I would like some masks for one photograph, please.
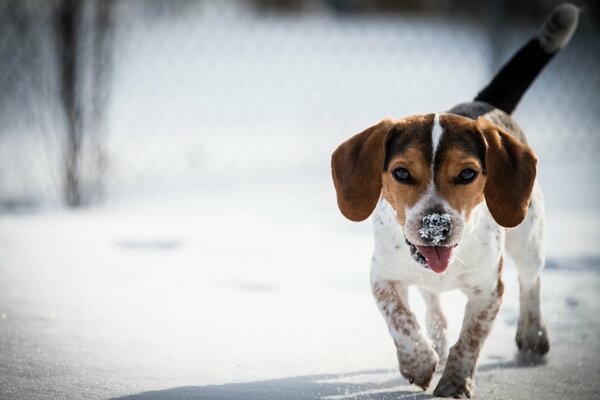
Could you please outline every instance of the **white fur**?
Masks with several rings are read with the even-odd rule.
[[[435,158],[435,154],[437,150],[437,148],[443,132],[443,130],[440,123],[440,118],[439,113],[435,113],[433,124],[432,133],[432,163]]]

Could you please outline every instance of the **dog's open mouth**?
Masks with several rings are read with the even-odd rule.
[[[412,258],[423,266],[437,273],[442,273],[447,269],[452,256],[453,250],[456,245],[452,246],[429,246],[415,245],[406,239],[405,239],[410,248]]]

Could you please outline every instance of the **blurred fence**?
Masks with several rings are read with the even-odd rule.
[[[93,2],[85,2],[77,50],[82,58],[78,97],[92,98],[98,89],[106,92],[101,120],[81,102],[83,148],[80,162],[82,188],[96,193],[88,199],[174,185],[199,187],[211,179],[328,173],[329,155],[340,141],[387,116],[399,117],[448,109],[459,102],[471,100],[505,59],[536,31],[544,17],[514,20],[505,13],[484,16],[457,11],[450,14],[398,9],[348,13],[347,7],[368,2],[170,1],[115,1],[110,14],[110,53],[104,60],[94,57],[94,35],[88,26],[93,20]],[[68,118],[65,114],[57,47],[56,12],[62,2],[0,1],[0,204],[7,209],[27,205],[60,203],[64,197]],[[581,26],[572,43],[552,62],[526,96],[515,114],[543,163],[595,162],[600,146],[598,127],[600,123],[600,45],[593,13],[583,14]],[[102,87],[94,86],[96,71],[104,71]]]

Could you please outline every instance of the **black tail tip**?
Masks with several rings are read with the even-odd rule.
[[[555,53],[565,46],[570,40],[578,24],[580,9],[575,5],[568,3],[563,3],[554,9],[554,10],[549,16],[540,30],[537,36],[541,46],[546,52],[551,54]]]

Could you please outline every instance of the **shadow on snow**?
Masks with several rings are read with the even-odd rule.
[[[187,386],[155,391],[151,391],[115,398],[111,400],[148,400],[153,399],[176,400],[217,400],[234,399],[255,400],[284,399],[288,400],[315,399],[341,400],[346,399],[396,400],[401,399],[429,399],[434,398],[423,392],[400,377],[380,382],[365,382],[359,383],[351,382],[352,378],[361,375],[389,374],[389,370],[380,369],[344,374],[330,374],[312,375],[243,383],[233,383],[218,385],[196,386]]]
[[[434,397],[420,390],[415,386],[410,384],[398,374],[396,378],[390,379],[373,379],[369,381],[368,376],[374,377],[392,372],[385,369],[378,369],[341,374],[329,374],[311,375],[243,383],[231,383],[218,385],[196,386],[187,386],[139,393],[111,399],[112,400],[150,400],[154,399],[169,400],[226,400],[233,399],[256,400],[295,400],[314,399],[343,400],[347,399],[356,400],[396,400],[400,399],[415,400],[430,399]],[[492,371],[496,369],[517,368],[525,368],[543,365],[547,362],[544,357],[528,353],[522,354],[518,352],[513,360],[486,364],[478,366],[478,372]],[[359,377],[365,374],[367,379],[359,379],[360,383],[353,382],[353,378]]]

